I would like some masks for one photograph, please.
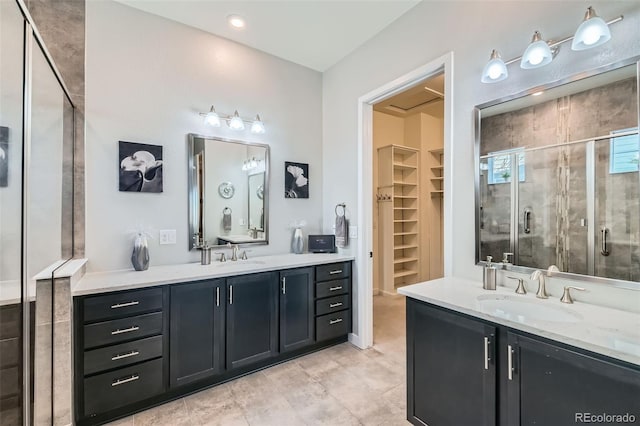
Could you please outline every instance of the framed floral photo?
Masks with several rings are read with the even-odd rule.
[[[163,192],[163,173],[162,146],[138,143],[119,141],[119,190],[123,192],[144,192],[159,193]]]
[[[285,198],[309,198],[309,165],[305,163],[285,162]]]

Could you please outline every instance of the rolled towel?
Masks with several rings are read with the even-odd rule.
[[[336,247],[341,248],[345,248],[348,244],[348,221],[344,215],[336,215],[335,225]]]
[[[222,223],[223,221],[223,227],[224,231],[228,232],[232,230],[232,224],[231,209],[227,207],[223,211],[223,218]]]

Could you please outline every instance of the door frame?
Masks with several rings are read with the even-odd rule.
[[[368,253],[372,252],[373,236],[372,226],[373,222],[373,179],[372,172],[373,150],[373,105],[405,90],[409,87],[444,70],[445,78],[444,122],[444,209],[443,216],[444,276],[451,276],[453,255],[451,242],[453,225],[449,219],[452,212],[452,184],[453,170],[452,151],[453,129],[453,52],[451,51],[365,94],[358,98],[358,144],[357,151],[358,183],[357,189],[358,221],[363,231],[357,245],[355,272],[358,284],[357,299],[357,332],[350,335],[350,342],[363,349],[373,345],[373,262]]]

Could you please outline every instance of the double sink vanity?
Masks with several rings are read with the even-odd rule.
[[[312,351],[346,341],[351,328],[351,257],[335,254],[304,254],[269,256],[245,260],[212,263],[207,266],[192,264],[155,267],[143,272],[126,271],[86,274],[73,289],[74,315],[74,368],[75,418],[78,425],[103,423]]]

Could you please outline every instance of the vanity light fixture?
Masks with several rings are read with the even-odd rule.
[[[553,59],[553,53],[547,42],[543,40],[539,31],[535,31],[531,42],[525,51],[521,58],[520,67],[524,69],[530,69],[544,66],[550,63]],[[557,53],[557,46],[556,51]]]
[[[229,128],[236,131],[240,131],[245,130],[245,123],[251,124],[250,131],[255,134],[265,134],[266,128],[258,113],[254,120],[245,119],[240,116],[237,110],[235,110],[233,115],[218,114],[212,104],[209,112],[201,112],[198,114],[204,118],[204,123],[213,127],[220,127],[223,120],[224,120]]]
[[[251,132],[255,134],[263,134],[265,133],[265,129],[264,124],[261,120],[259,114],[257,114],[255,119],[252,124],[251,128]]]
[[[604,44],[611,38],[609,26],[623,20],[624,16],[620,16],[607,22],[597,16],[593,8],[589,7],[581,24],[573,36],[568,36],[557,41],[544,41],[538,31],[535,32],[532,41],[522,55],[504,62],[494,48],[489,61],[484,67],[481,78],[482,83],[493,83],[505,80],[508,76],[507,65],[519,61],[522,69],[531,69],[541,67],[551,62],[558,52],[560,45],[572,40],[572,50],[584,50]]]
[[[240,117],[237,110],[236,110],[233,115],[228,122],[228,125],[230,129],[239,131],[244,129],[245,128],[243,120]]]
[[[500,56],[498,52],[494,49],[491,54],[490,60],[485,66],[483,70],[481,81],[484,83],[492,83],[502,81],[508,77],[508,73],[506,65]]]
[[[221,124],[219,115],[217,114],[213,105],[212,105],[209,112],[204,114],[204,119],[205,123],[213,127],[220,127]]]
[[[589,49],[603,44],[610,40],[611,36],[610,30],[606,22],[601,18],[597,16],[595,10],[590,6],[585,14],[584,20],[575,32],[571,46],[572,50],[577,51]]]

